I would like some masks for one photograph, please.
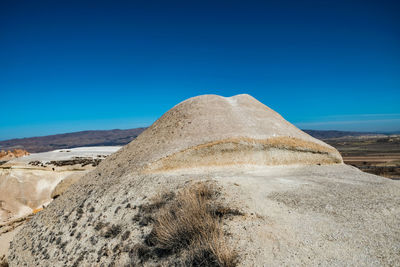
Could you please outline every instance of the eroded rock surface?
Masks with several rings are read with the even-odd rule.
[[[25,150],[21,149],[15,149],[13,150],[6,150],[8,151],[1,150],[0,153],[0,161],[8,161],[12,159],[20,157],[29,155],[29,152]]]
[[[400,260],[400,234],[398,230],[398,222],[400,218],[400,187],[397,182],[364,173],[352,167],[343,164],[340,154],[332,147],[307,135],[286,121],[278,114],[248,95],[240,95],[229,98],[214,96],[202,96],[186,100],[169,111],[135,140],[107,158],[93,171],[87,174],[30,221],[14,238],[8,259],[12,266],[28,265],[123,266],[137,266],[180,265],[189,252],[180,248],[162,249],[150,238],[159,223],[160,205],[168,205],[153,201],[167,191],[167,204],[188,185],[199,182],[214,183],[218,190],[217,200],[225,210],[230,209],[239,211],[240,216],[221,217],[220,221],[225,235],[223,241],[238,252],[238,265],[244,266],[341,265],[396,265]],[[191,240],[184,239],[189,248],[194,245]],[[214,258],[205,252],[207,262]]]

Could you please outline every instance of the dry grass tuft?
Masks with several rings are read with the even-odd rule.
[[[221,218],[224,214],[222,211],[231,211],[231,209],[224,208],[215,201],[218,192],[212,183],[201,182],[194,184],[183,189],[169,202],[161,207],[157,215],[154,219],[154,225],[152,230],[146,241],[147,245],[155,248],[159,256],[166,255],[173,253],[181,253],[185,255],[185,265],[194,266],[236,266],[238,257],[234,249],[228,246],[222,229]]]
[[[8,267],[9,265],[6,257],[5,256],[4,254],[1,258],[0,256],[0,267]]]

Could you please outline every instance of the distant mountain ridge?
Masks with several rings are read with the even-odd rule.
[[[60,134],[37,137],[14,139],[0,141],[0,150],[20,149],[24,149],[31,153],[44,152],[53,150],[87,146],[122,146],[128,144],[146,129],[146,127],[123,130],[118,129],[110,130],[100,130],[84,131]],[[302,130],[315,138],[320,139],[340,138],[347,136],[357,137],[358,136],[371,136],[382,135],[378,133],[355,132],[328,130]]]
[[[315,138],[322,139],[340,138],[343,137],[351,137],[370,136],[385,136],[386,134],[374,132],[361,132],[347,131],[327,130],[312,130],[304,129],[302,130]]]
[[[0,150],[7,150],[19,148],[24,149],[31,153],[44,152],[59,149],[88,146],[121,146],[130,142],[147,128],[133,128],[135,129],[122,130],[118,129],[110,130],[102,130],[84,131],[60,134],[46,136],[26,138],[5,140],[6,141],[0,141]]]

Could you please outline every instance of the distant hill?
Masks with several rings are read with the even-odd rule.
[[[309,130],[305,129],[307,130],[302,130],[317,139],[329,139],[334,138],[349,137],[370,136],[385,136],[385,134],[376,133],[368,132],[358,132],[346,131],[326,130]]]
[[[0,141],[0,150],[9,150],[19,148],[24,149],[31,153],[50,151],[52,150],[69,148],[87,146],[113,146],[124,145],[130,142],[147,128],[133,128],[135,129],[121,130],[117,129],[113,130],[105,130],[85,131],[61,134],[38,137],[15,139]]]
[[[122,130],[118,129],[110,130],[103,130],[85,131],[61,134],[38,137],[15,139],[0,141],[0,150],[9,150],[18,148],[27,150],[28,152],[33,153],[49,151],[59,149],[87,146],[111,146],[126,145],[134,139],[147,128],[133,128],[135,129]],[[375,136],[380,134],[374,133],[358,132],[338,131],[330,130],[326,131],[320,130],[302,130],[315,138],[324,140],[325,139],[337,138],[350,136],[354,137],[363,136]]]

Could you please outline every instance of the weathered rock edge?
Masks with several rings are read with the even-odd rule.
[[[165,171],[183,168],[233,165],[273,165],[296,164],[326,164],[343,163],[341,156],[336,150],[319,144],[291,137],[274,137],[267,139],[254,139],[241,137],[243,138],[232,138],[208,143],[189,148],[173,154],[159,160],[149,165],[147,171]]]

